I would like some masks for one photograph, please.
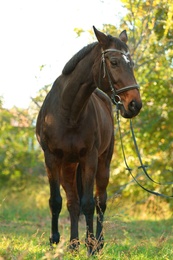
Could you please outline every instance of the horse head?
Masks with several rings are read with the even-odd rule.
[[[100,56],[101,58],[98,66],[98,61],[94,64],[93,68],[93,72],[95,80],[100,89],[106,93],[112,100],[114,104],[118,104],[122,116],[126,118],[131,118],[137,115],[142,107],[142,103],[139,91],[139,86],[136,81],[133,70],[133,62],[129,52],[128,46],[126,45],[128,38],[125,30],[121,32],[118,38],[107,35],[99,31],[93,26],[96,37],[99,43],[101,53]],[[97,78],[99,74],[99,79]]]

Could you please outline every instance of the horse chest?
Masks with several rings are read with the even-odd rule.
[[[53,153],[59,158],[66,158],[66,160],[71,161],[75,161],[79,159],[80,157],[85,155],[87,151],[91,150],[94,145],[95,141],[95,135],[90,133],[91,132],[86,131],[86,134],[81,133],[80,128],[78,129],[62,129],[62,128],[58,131],[49,132],[48,143],[49,150]]]

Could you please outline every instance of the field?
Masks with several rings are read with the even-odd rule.
[[[67,249],[69,238],[69,220],[64,199],[64,203],[60,218],[60,225],[61,241],[59,245],[50,248],[48,239],[50,231],[50,215],[48,206],[49,190],[47,179],[44,178],[38,181],[23,181],[18,187],[14,186],[2,187],[0,193],[0,260],[5,259],[29,260],[38,259],[59,259],[70,260],[81,259],[83,260],[88,259],[86,252],[85,242],[85,224],[83,216],[81,216],[80,225],[80,237],[81,243],[79,253],[75,255],[70,253]],[[121,260],[129,259],[136,260],[148,259],[155,260],[168,260],[173,259],[173,220],[171,217],[171,211],[168,204],[161,199],[145,194],[146,199],[144,204],[137,205],[133,202],[128,203],[120,196],[115,196],[108,199],[107,211],[105,215],[105,222],[104,226],[105,234],[105,245],[103,250],[98,255],[89,258],[94,259],[114,260],[112,259]]]

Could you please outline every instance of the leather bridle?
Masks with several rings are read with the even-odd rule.
[[[110,52],[116,52],[120,53],[126,57],[126,58],[128,62],[128,58],[129,52],[122,51],[117,49],[105,49],[107,50],[102,50],[101,66],[101,70],[103,66],[103,73],[104,71],[103,78],[107,75],[111,91],[112,92],[111,99],[113,103],[113,104],[117,105],[121,105],[122,104],[121,99],[119,95],[120,94],[127,91],[134,89],[138,89],[141,87],[137,84],[136,84],[128,86],[122,87],[124,88],[116,89],[113,86],[113,84],[111,79],[110,72],[108,70],[105,58],[105,53]],[[100,80],[101,82],[101,79]]]

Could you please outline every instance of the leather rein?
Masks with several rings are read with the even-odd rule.
[[[113,84],[111,78],[110,73],[107,68],[106,62],[105,55],[107,52],[117,52],[123,55],[124,58],[127,63],[130,62],[128,59],[129,52],[122,51],[117,49],[105,49],[107,50],[102,50],[101,66],[101,70],[103,66],[103,73],[104,71],[103,78],[107,77],[105,76],[107,75],[111,91],[112,92],[111,99],[114,105],[120,105],[122,104],[121,99],[119,95],[120,94],[127,91],[135,89],[139,89],[141,87],[137,84],[136,84],[128,86],[122,87],[124,88],[116,89],[113,86]],[[99,84],[101,81],[101,79],[99,79]]]
[[[116,114],[118,126],[119,136],[120,136],[121,148],[123,156],[124,161],[126,168],[133,179],[142,189],[154,195],[166,198],[173,198],[173,195],[168,195],[157,192],[149,189],[143,186],[137,179],[132,172],[133,169],[129,167],[128,163],[126,158],[125,151],[123,143],[123,138],[120,124],[119,111],[119,107],[117,104],[116,109]],[[169,185],[173,184],[173,182],[168,182],[162,183],[154,181],[149,175],[146,168],[147,168],[147,165],[144,165],[141,157],[137,143],[134,132],[131,118],[130,121],[130,128],[134,145],[137,156],[139,160],[140,165],[138,168],[138,169],[142,169],[143,172],[148,179],[154,183],[160,185]]]

